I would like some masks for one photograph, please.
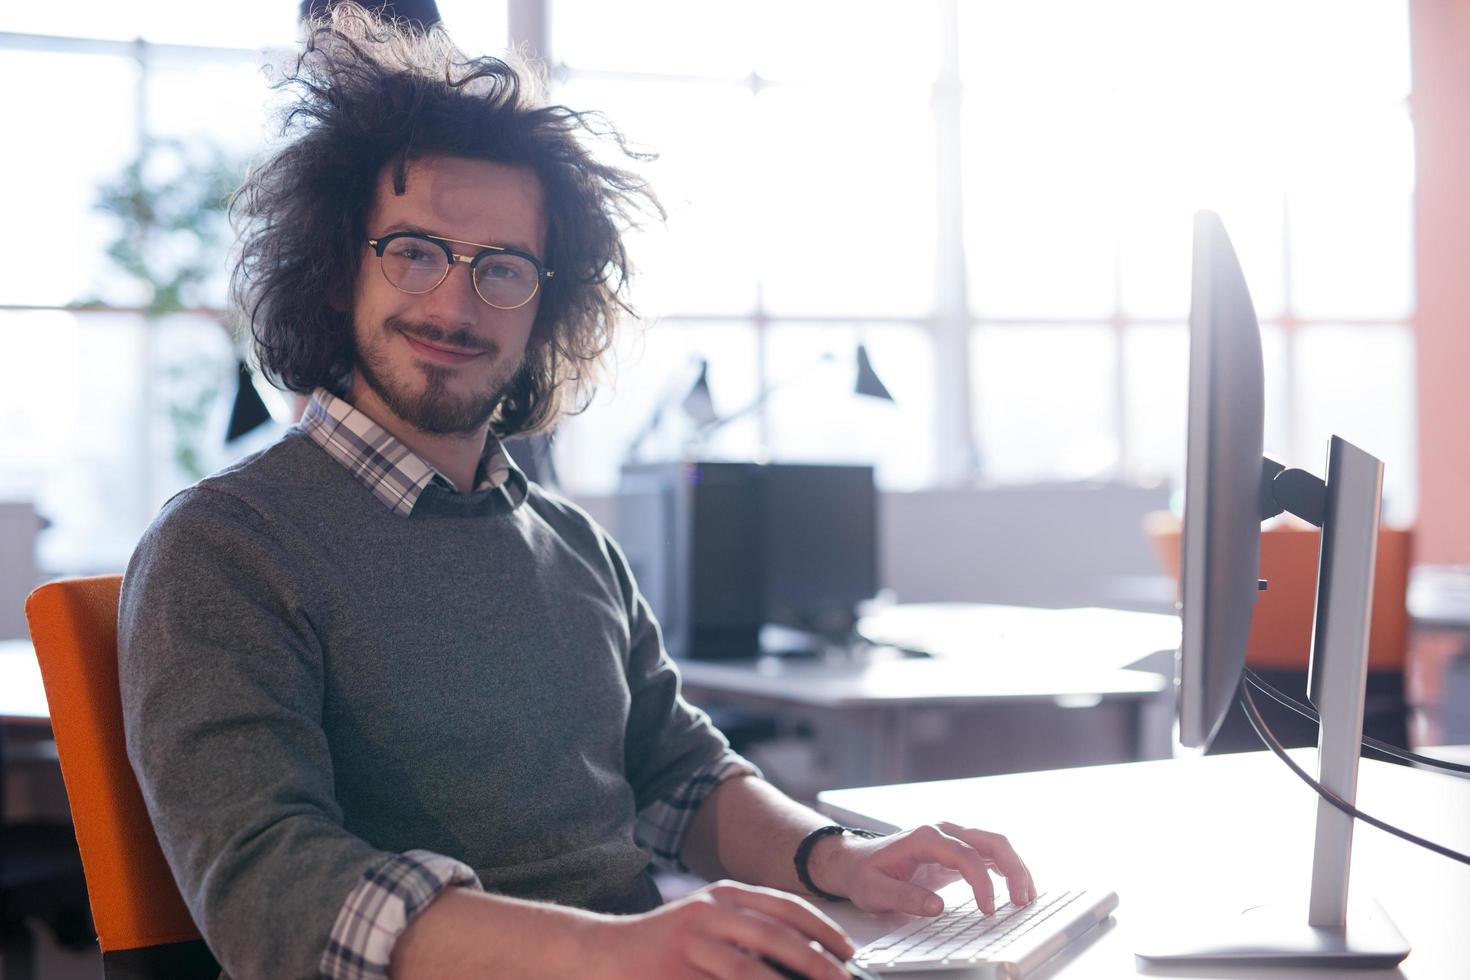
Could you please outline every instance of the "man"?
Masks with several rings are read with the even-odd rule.
[[[776,977],[761,956],[811,977],[838,977],[852,946],[831,921],[791,892],[847,898],[866,910],[937,914],[936,886],[964,875],[984,909],[995,905],[987,867],[1005,875],[1013,902],[1035,897],[1030,876],[1003,837],[946,823],[871,840],[845,832],[773,789],[681,696],[657,629],[616,545],[577,508],[527,482],[502,453],[498,439],[549,427],[590,376],[624,305],[623,222],[652,199],[634,176],[597,160],[582,141],[595,134],[586,116],[534,103],[517,71],[496,59],[464,60],[438,32],[393,32],[355,7],[316,25],[295,75],[291,139],[251,175],[236,201],[243,251],[234,282],[263,366],[288,389],[314,393],[301,424],[274,446],[175,496],[146,533],[124,577],[119,659],[129,751],[166,856],[197,923],[231,977]],[[651,858],[731,879],[664,906],[648,870]]]

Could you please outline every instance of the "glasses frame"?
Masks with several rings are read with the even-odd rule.
[[[533,255],[514,248],[443,238],[413,231],[400,231],[366,240],[380,261],[380,268],[386,280],[397,289],[411,295],[425,295],[442,285],[457,261],[468,265],[471,284],[478,298],[492,308],[505,311],[519,309],[531,302],[539,292],[542,283],[553,278],[555,273]],[[382,261],[386,248],[392,241],[409,237],[438,246],[445,254],[448,260],[442,276],[429,288],[417,291],[405,289],[390,279]],[[480,291],[478,281],[474,274],[477,266],[485,257],[500,255],[513,255],[529,261],[536,270],[537,278],[532,292],[523,302],[511,307],[499,306],[489,301]],[[452,244],[475,247],[478,251],[472,256],[463,255],[453,251]]]

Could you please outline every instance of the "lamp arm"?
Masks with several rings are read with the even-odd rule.
[[[697,437],[703,440],[728,424],[761,408],[774,393],[802,377],[820,365],[835,360],[835,355],[830,352],[826,353],[784,378],[770,384],[761,390],[752,401],[729,414],[706,423],[698,429]]]
[[[667,398],[661,398],[654,411],[648,420],[629,445],[625,452],[623,461],[625,464],[635,462],[643,444],[650,434],[656,430],[661,423],[664,408],[667,402]]]

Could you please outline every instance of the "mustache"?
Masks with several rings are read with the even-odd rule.
[[[431,344],[456,348],[461,350],[482,352],[497,356],[500,350],[499,345],[493,340],[478,338],[465,329],[446,331],[430,324],[413,323],[397,317],[390,316],[385,321],[385,327]]]

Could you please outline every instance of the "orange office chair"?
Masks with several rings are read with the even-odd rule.
[[[145,980],[149,978],[216,978],[220,971],[190,916],[161,851],[125,749],[117,663],[117,621],[121,576],[108,576],[51,582],[32,593],[24,606],[44,682],[58,754],[82,860],[91,907],[107,980]]]
[[[1296,523],[1280,523],[1262,529],[1260,577],[1268,582],[1267,590],[1258,594],[1245,657],[1248,664],[1277,688],[1304,700],[1315,613],[1317,569],[1320,549],[1320,529]],[[1396,745],[1407,745],[1408,713],[1404,688],[1410,622],[1407,610],[1407,587],[1412,559],[1413,531],[1407,529],[1382,528],[1379,536],[1369,642],[1369,661],[1364,725],[1365,733]],[[1161,565],[1178,583],[1180,574],[1180,521],[1170,513],[1149,516],[1145,527]],[[1234,706],[1215,742],[1222,751],[1263,747],[1238,706]],[[1290,745],[1316,745],[1315,726],[1292,715],[1268,714],[1273,729]]]

